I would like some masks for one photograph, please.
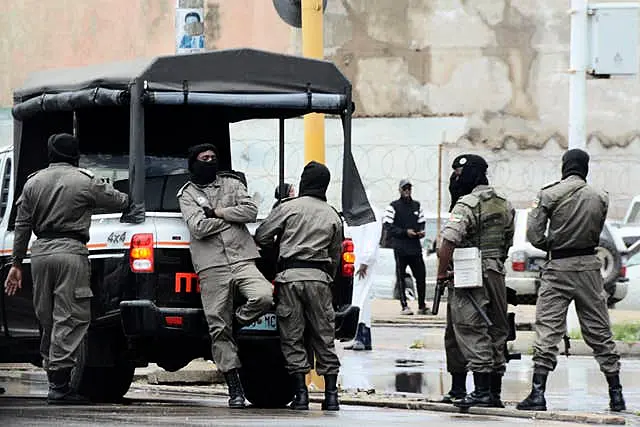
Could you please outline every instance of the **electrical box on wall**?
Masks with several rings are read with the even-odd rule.
[[[588,5],[588,48],[589,52],[587,70],[591,74],[595,76],[626,75],[632,75],[637,73],[639,64],[638,49],[640,10],[640,3],[600,3]]]

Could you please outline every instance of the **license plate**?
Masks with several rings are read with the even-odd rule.
[[[241,329],[243,330],[271,331],[277,331],[277,319],[275,313],[267,313],[259,318],[251,324],[246,326]]]
[[[541,270],[544,265],[546,261],[546,259],[542,258],[530,258],[529,261],[528,270],[536,272]]]

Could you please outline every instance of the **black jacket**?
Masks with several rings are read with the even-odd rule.
[[[391,238],[391,247],[400,254],[405,255],[422,255],[422,250],[419,237],[412,238],[408,236],[407,230],[412,229],[417,232],[425,230],[425,218],[419,202],[412,199],[404,200],[401,198],[392,202],[387,208],[384,215],[383,221],[386,232],[390,234]]]

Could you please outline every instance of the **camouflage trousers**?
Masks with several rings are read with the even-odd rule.
[[[212,342],[212,355],[218,369],[224,373],[241,367],[241,363],[237,353],[237,345],[233,336],[233,326],[234,318],[242,326],[249,324],[268,311],[273,302],[272,287],[260,272],[253,261],[242,261],[230,265],[210,268],[200,272],[201,298]],[[248,301],[236,309],[234,314],[234,295],[237,290]]]
[[[601,370],[605,375],[618,373],[620,369],[620,359],[613,340],[602,277],[599,270],[581,271],[562,271],[548,270],[543,272],[536,307],[536,320],[535,324],[536,336],[533,359],[534,369],[537,373],[546,373],[555,369],[557,363],[558,345],[566,332],[566,321],[568,306],[574,300],[583,338],[592,349],[596,360],[599,364]]]
[[[492,270],[485,269],[484,274],[483,286],[479,288],[467,289],[454,289],[449,298],[453,328],[458,345],[467,365],[469,371],[481,373],[493,373],[504,374],[506,365],[504,350],[509,331],[505,280],[503,275]],[[494,325],[489,327],[471,303],[469,296],[472,296]]]
[[[448,301],[447,305],[446,320],[446,326],[444,336],[444,341],[447,371],[452,374],[459,374],[467,372],[467,363],[458,344],[452,320],[451,305]],[[450,297],[453,292],[453,287],[448,290]]]
[[[42,329],[42,334],[40,350],[43,360],[43,367],[48,370],[56,370],[64,368],[74,367],[76,363],[77,352],[88,330],[91,318],[91,309],[90,302],[93,295],[90,286],[90,263],[87,256],[67,253],[32,256],[31,267],[34,288],[33,297],[35,312]]]
[[[335,350],[335,315],[332,303],[332,293],[328,284],[321,281],[297,281],[278,284],[278,298],[276,309],[279,325],[282,351],[286,361],[286,366],[289,373],[307,373],[311,370],[313,358],[306,349],[311,349],[316,358],[316,370],[319,375],[338,375],[340,363]]]

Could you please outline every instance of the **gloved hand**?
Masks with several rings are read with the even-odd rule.
[[[215,212],[215,209],[214,209],[207,207],[203,207],[203,210],[207,218],[218,218],[218,217]]]

